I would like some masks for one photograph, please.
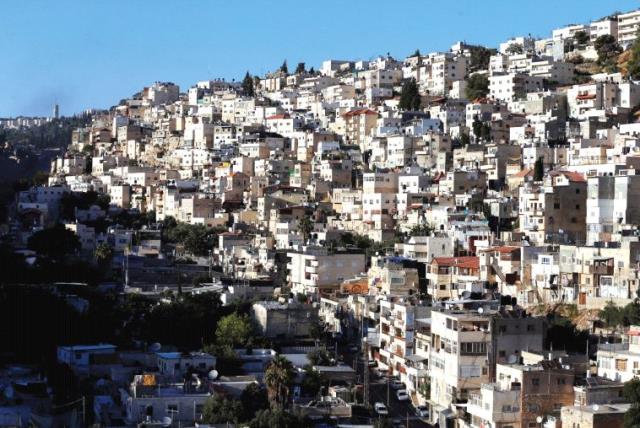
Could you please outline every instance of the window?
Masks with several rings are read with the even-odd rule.
[[[460,351],[461,355],[479,355],[486,354],[486,342],[462,342],[460,345]]]

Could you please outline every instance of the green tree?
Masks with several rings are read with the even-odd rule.
[[[73,231],[66,229],[62,224],[58,224],[50,228],[35,232],[28,240],[28,248],[35,251],[39,254],[55,259],[61,259],[80,250],[81,246],[77,236]]]
[[[416,80],[412,78],[404,82],[401,90],[400,99],[398,107],[403,110],[419,110],[421,105],[421,98],[419,92],[418,86]]]
[[[536,161],[534,165],[534,181],[542,181],[544,177],[544,169],[543,158],[539,157]]]
[[[420,57],[421,55],[421,53],[419,49],[416,49],[412,55],[410,56],[413,57]]]
[[[50,174],[45,171],[38,171],[33,175],[32,180],[32,182],[34,186],[38,186],[47,184],[48,182],[49,175]]]
[[[241,394],[240,401],[242,405],[244,413],[242,420],[247,421],[251,420],[256,414],[258,412],[269,408],[269,402],[266,389],[257,383],[252,383],[246,388],[245,388]]]
[[[426,224],[421,224],[423,225],[417,225],[412,228],[409,232],[410,237],[411,236],[428,236],[433,232],[433,228]]]
[[[322,376],[318,371],[314,370],[312,366],[306,365],[304,368],[304,375],[302,383],[302,389],[305,396],[314,397],[318,395],[323,384],[323,380]]]
[[[102,242],[97,245],[94,253],[94,257],[97,263],[101,265],[105,265],[110,262],[113,255],[113,252],[110,246],[106,242]]]
[[[489,92],[489,81],[487,76],[483,74],[472,74],[466,79],[465,95],[468,100],[474,100],[486,97]]]
[[[505,51],[506,54],[511,55],[516,55],[523,54],[524,52],[524,48],[522,44],[516,43],[512,43],[514,44],[509,45]]]
[[[240,401],[229,399],[217,393],[216,394],[208,398],[203,407],[203,422],[210,424],[215,424],[232,423],[236,424],[242,420],[244,413],[242,405]]]
[[[309,240],[311,233],[314,229],[314,223],[310,217],[305,216],[299,220],[297,227],[298,232],[302,235],[306,243]]]
[[[482,136],[482,132],[483,124],[481,120],[479,119],[478,115],[475,115],[472,124],[472,128],[476,141],[480,140]]]
[[[609,35],[602,35],[595,40],[594,47],[598,55],[598,64],[609,71],[616,71],[616,61],[618,56],[622,51],[622,49],[613,36]]]
[[[242,82],[242,91],[245,96],[253,96],[255,95],[254,84],[254,80],[252,76],[250,75],[248,71],[247,71]]]
[[[627,402],[631,403],[631,408],[624,414],[624,428],[636,428],[640,426],[640,380],[634,378],[624,384],[623,395]]]
[[[627,74],[630,79],[635,80],[640,80],[640,36],[634,42],[630,48],[630,54],[629,59],[627,65]]]
[[[304,74],[306,71],[305,63],[303,62],[299,62],[296,67],[295,74]]]
[[[288,74],[288,68],[287,61],[286,58],[283,62],[283,63],[280,68],[280,71],[285,74]]]
[[[460,136],[460,144],[464,147],[470,144],[470,138],[468,133],[462,133]]]
[[[584,31],[577,31],[574,35],[574,40],[577,45],[586,45],[589,41],[589,35]]]
[[[605,306],[599,313],[599,318],[604,322],[606,326],[612,328],[622,326],[624,322],[624,314],[622,308],[618,307],[614,303],[610,301]]]
[[[480,70],[487,70],[489,67],[490,58],[496,51],[493,49],[489,49],[483,46],[474,46],[470,48],[470,53],[469,70],[473,72]]]
[[[299,417],[281,409],[266,409],[258,412],[253,420],[249,424],[249,428],[271,428],[275,427],[280,428],[308,428],[313,426],[310,421]]]
[[[322,366],[331,365],[332,361],[331,355],[329,353],[326,349],[315,349],[307,353],[307,358],[309,359],[311,366]]]
[[[270,402],[279,409],[284,409],[288,403],[289,400],[290,390],[293,380],[293,367],[290,361],[280,355],[279,355],[274,358],[265,371],[264,380],[267,390]]]
[[[252,335],[253,331],[253,327],[249,318],[245,315],[241,315],[234,313],[229,315],[222,317],[218,323],[216,330],[216,343],[219,345],[228,345],[232,347],[244,346]]]
[[[491,125],[488,123],[483,123],[480,134],[481,134],[481,139],[486,142],[492,141],[491,140]]]

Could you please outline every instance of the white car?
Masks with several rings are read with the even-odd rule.
[[[383,403],[379,402],[376,402],[374,405],[374,409],[377,414],[383,416],[385,416],[389,414],[389,413],[386,407]]]
[[[427,406],[423,405],[419,405],[415,407],[415,412],[416,416],[423,418],[425,418],[429,416],[429,410]]]
[[[396,396],[399,401],[408,401],[410,398],[406,390],[402,389],[396,392]]]

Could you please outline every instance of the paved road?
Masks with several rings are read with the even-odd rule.
[[[395,394],[396,391],[389,387],[388,402],[389,418],[396,422],[398,426],[407,427],[407,415],[410,428],[425,428],[431,426],[415,415],[413,407],[410,401],[398,401]],[[369,402],[371,407],[377,402],[381,402],[387,406],[387,378],[377,378],[369,368],[370,389],[369,390]],[[344,363],[349,365],[357,370],[357,375],[358,383],[363,384],[363,371],[366,363],[360,358],[358,354],[348,350],[348,347],[339,347],[338,352],[342,355]],[[368,415],[374,418],[378,417],[372,409]],[[357,416],[353,422],[361,422]]]

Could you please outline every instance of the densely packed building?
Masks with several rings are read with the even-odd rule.
[[[310,316],[294,300],[316,303],[315,310],[329,332],[362,339],[366,357],[387,375],[397,376],[415,405],[427,405],[429,422],[447,426],[521,428],[554,427],[579,417],[594,420],[603,410],[588,407],[578,398],[640,375],[636,329],[629,332],[629,343],[603,347],[597,354],[597,372],[591,376],[587,355],[578,356],[547,348],[545,318],[532,316],[530,310],[539,305],[573,304],[579,309],[602,309],[609,302],[624,306],[640,296],[640,210],[634,202],[640,186],[640,124],[637,120],[640,86],[623,72],[604,67],[589,73],[585,64],[598,65],[597,39],[611,35],[623,49],[635,43],[639,10],[557,29],[546,39],[517,37],[492,50],[463,43],[454,44],[448,52],[419,53],[401,60],[386,55],[368,61],[326,60],[317,71],[300,66],[293,74],[284,69],[236,82],[204,80],[187,89],[159,81],[107,111],[95,112],[91,126],[76,131],[67,153],[52,162],[48,184],[19,193],[17,209],[27,226],[19,240],[24,243],[31,232],[60,221],[80,238],[81,250],[89,255],[105,242],[123,260],[164,258],[162,242],[154,233],[115,227],[99,232],[88,223],[121,211],[147,213],[158,224],[172,218],[179,222],[223,230],[200,264],[215,267],[237,283],[233,288],[210,285],[226,299],[284,297],[280,302],[255,303],[254,313],[267,337],[307,335]],[[65,195],[93,191],[109,197],[107,210],[94,206],[60,218],[58,207]],[[138,375],[125,395],[130,422],[140,422],[139,405],[146,384]],[[174,411],[180,416],[200,412],[201,395],[198,388],[182,393],[191,407]],[[158,279],[127,278],[127,288],[151,292]],[[613,406],[620,398],[601,394],[588,403]],[[172,257],[186,254],[184,249],[175,248]],[[625,412],[610,406],[609,416]]]

